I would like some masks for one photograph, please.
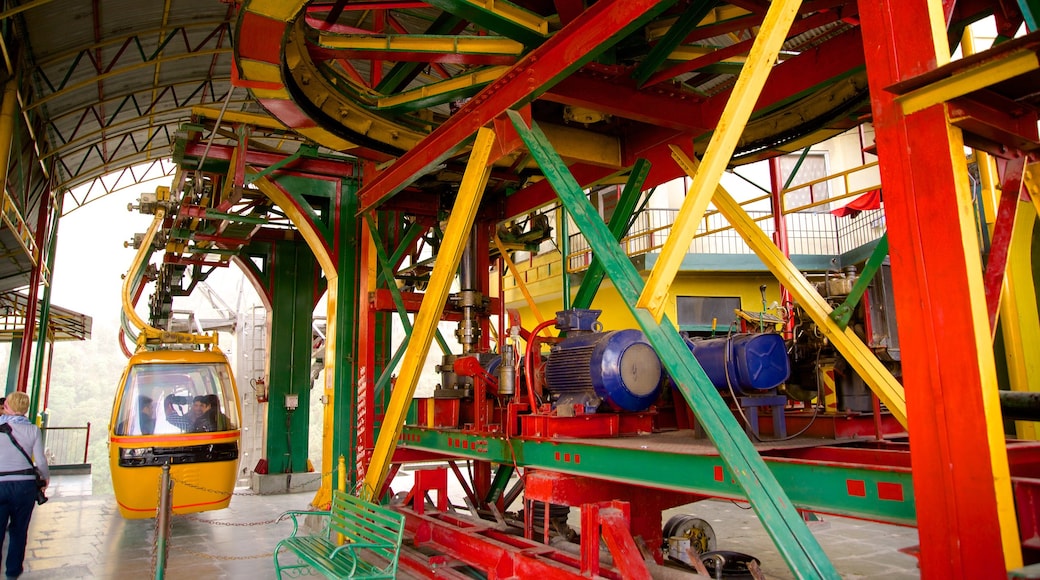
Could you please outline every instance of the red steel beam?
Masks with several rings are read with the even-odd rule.
[[[911,456],[921,549],[920,569],[924,578],[994,578],[1007,576],[1001,523],[997,492],[1010,499],[1010,483],[1000,469],[1003,440],[991,446],[985,409],[996,407],[995,393],[984,401],[986,389],[995,382],[995,365],[988,330],[984,325],[982,295],[980,252],[969,220],[958,205],[968,196],[960,132],[950,130],[944,104],[936,105],[906,116],[887,87],[932,69],[937,58],[937,47],[947,45],[945,35],[934,39],[929,0],[882,0],[859,3],[862,31],[888,225],[896,305],[899,312],[909,426],[913,444]]]
[[[1026,157],[1019,157],[1008,162],[1002,178],[1000,199],[995,220],[989,254],[984,275],[984,283],[988,318],[992,337],[996,335],[998,313],[1002,288],[1005,276],[1013,230],[1022,189]]]
[[[458,112],[359,191],[360,212],[367,211],[391,197],[433,166],[441,162],[464,146],[479,128],[487,124],[507,109],[532,101],[570,73],[599,54],[615,40],[639,26],[672,4],[675,0],[602,0],[586,10],[571,23],[526,56],[505,74],[474,97]]]
[[[299,158],[281,169],[286,170],[298,171],[309,174],[340,178],[359,177],[357,166],[353,163],[316,159]],[[282,161],[289,155],[251,150],[245,153],[245,163],[261,169]],[[230,161],[235,150],[235,146],[227,145],[213,144],[209,149],[206,160],[213,160]],[[184,157],[201,158],[206,148],[205,144],[193,142],[185,145]]]

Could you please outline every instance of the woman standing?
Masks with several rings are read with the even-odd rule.
[[[22,573],[29,524],[36,501],[38,488],[32,464],[25,455],[35,459],[35,465],[45,481],[49,484],[49,471],[44,452],[40,430],[25,417],[30,403],[29,396],[21,392],[15,392],[8,395],[3,404],[3,413],[0,420],[0,453],[0,547],[6,532],[10,534],[5,573],[7,578],[18,578]]]

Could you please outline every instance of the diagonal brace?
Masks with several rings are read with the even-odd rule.
[[[723,187],[717,186],[712,200],[720,212],[783,285],[788,288],[825,335],[843,355],[904,428],[907,428],[906,399],[903,387],[851,329],[841,329],[829,316],[831,308],[794,265],[756,224]],[[680,149],[672,145],[673,157],[690,176],[698,172],[697,164]]]
[[[647,311],[635,306],[644,282],[628,257],[612,237],[606,226],[561,158],[551,148],[545,135],[534,123],[529,130],[520,116],[510,110],[509,115],[531,153],[597,254],[603,262],[616,288],[699,421],[718,450],[732,477],[742,489],[790,568],[799,578],[838,578],[837,572],[776,479],[757,452],[673,324],[666,317],[661,324]]]
[[[704,167],[693,179],[690,192],[683,204],[657,262],[651,271],[637,305],[648,309],[657,320],[661,319],[668,294],[667,290],[679,269],[711,198],[712,194],[729,162],[741,136],[798,11],[802,0],[773,0],[770,4],[761,28],[704,154]]]
[[[391,395],[361,493],[362,499],[375,500],[377,490],[382,490],[423,365],[426,359],[454,278],[460,264],[464,247],[473,227],[477,211],[490,173],[489,162],[495,139],[495,131],[482,127],[477,134],[452,212],[449,217],[443,241],[420,310],[416,316],[412,334],[401,367],[401,373]]]

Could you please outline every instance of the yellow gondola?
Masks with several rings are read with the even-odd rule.
[[[135,311],[135,304],[147,279],[145,273],[154,246],[153,242],[167,212],[175,210],[177,205],[166,186],[156,190],[153,222],[144,237],[123,287],[123,331],[137,343],[136,353],[131,356],[116,393],[109,428],[109,460],[115,496],[122,517],[133,519],[155,517],[159,501],[160,480],[163,466],[169,465],[173,482],[171,502],[173,513],[181,514],[226,508],[230,502],[237,476],[239,453],[241,411],[237,389],[228,360],[218,347],[216,335],[163,331],[145,323]]]
[[[174,513],[191,513],[228,507],[237,476],[240,433],[238,394],[228,361],[219,350],[145,350],[133,356],[124,372],[120,388],[117,393],[109,429],[109,458],[115,496],[122,516],[129,519],[154,517],[159,499],[159,483],[162,465],[169,464],[173,481],[172,508]],[[210,404],[210,416],[198,414],[199,398],[217,401],[217,405]]]

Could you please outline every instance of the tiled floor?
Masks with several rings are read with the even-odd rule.
[[[154,520],[125,520],[120,517],[111,496],[95,496],[90,494],[90,476],[62,476],[52,478],[51,501],[37,508],[32,519],[24,579],[102,579],[155,577],[152,566]],[[273,578],[272,550],[277,541],[291,533],[291,522],[274,522],[287,509],[306,509],[314,493],[258,496],[243,489],[226,510],[174,517],[165,577],[173,579],[250,578]],[[809,525],[843,578],[858,580],[867,578],[906,579],[918,577],[915,559],[897,551],[917,543],[916,530],[838,518],[827,518]],[[752,512],[729,502],[706,501],[666,513],[688,513],[710,521],[718,537],[718,548],[749,553],[759,558],[768,579],[794,578]],[[404,480],[393,487],[404,489]]]

